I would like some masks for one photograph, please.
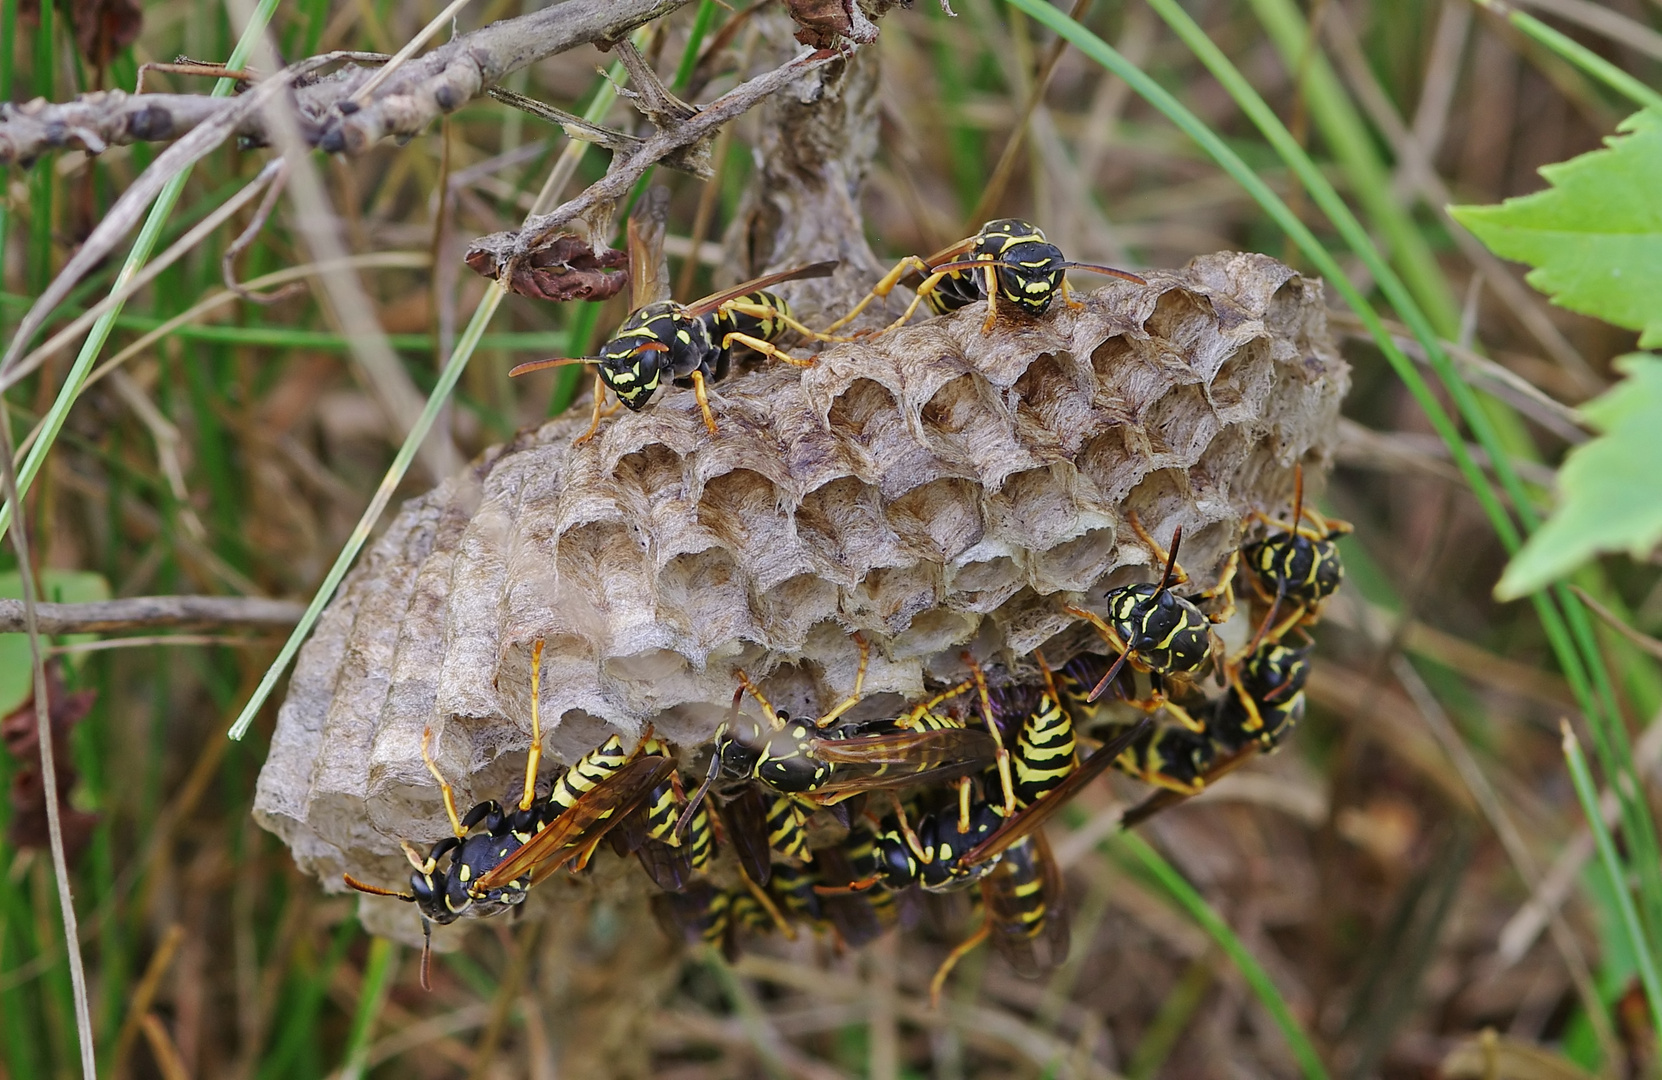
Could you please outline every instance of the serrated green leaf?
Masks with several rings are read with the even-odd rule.
[[[1563,307],[1641,332],[1641,348],[1662,345],[1662,226],[1662,116],[1646,110],[1623,121],[1620,135],[1606,139],[1607,147],[1539,170],[1551,188],[1493,206],[1451,206],[1450,214],[1499,256],[1533,265],[1527,281]]]
[[[1603,434],[1568,452],[1558,474],[1560,501],[1554,513],[1525,543],[1507,567],[1494,591],[1498,599],[1516,599],[1559,579],[1598,553],[1626,550],[1635,558],[1646,558],[1662,538],[1662,358],[1647,353],[1619,357],[1613,365],[1627,377],[1580,411]]]
[[[0,634],[0,716],[4,716],[28,699],[32,691],[33,672],[27,634]],[[41,601],[57,603],[83,603],[109,600],[111,593],[108,581],[101,575],[93,572],[48,569],[41,573]],[[19,575],[14,571],[0,574],[0,599],[22,599],[22,587]],[[77,634],[49,640],[59,644],[94,640],[98,635]]]

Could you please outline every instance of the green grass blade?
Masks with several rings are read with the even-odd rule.
[[[1381,236],[1391,260],[1442,338],[1457,339],[1460,331],[1460,312],[1435,255],[1412,217],[1391,190],[1391,175],[1366,124],[1345,88],[1311,37],[1310,27],[1291,0],[1249,0],[1294,79],[1301,83],[1301,95],[1320,133],[1347,176],[1351,189]]]
[[[45,426],[18,471],[19,499],[26,496],[64,424],[93,365],[115,325],[123,305],[117,303],[94,323],[45,419]],[[158,196],[110,290],[117,290],[137,274],[148,260],[193,171],[189,167],[167,182]],[[261,0],[226,64],[234,70],[242,67],[267,26],[279,0]],[[210,96],[227,97],[237,84],[233,79],[218,79]],[[0,505],[0,538],[4,537],[13,519],[13,507]]]
[[[1115,845],[1131,853],[1149,874],[1219,946],[1229,957],[1282,1032],[1304,1076],[1313,1080],[1328,1076],[1314,1046],[1295,1017],[1278,987],[1229,926],[1206,901],[1160,854],[1138,835],[1125,833],[1114,838]]]
[[[361,1080],[364,1074],[367,1054],[376,1024],[387,1000],[395,972],[398,945],[386,937],[374,937],[371,942],[360,988],[358,1007],[354,1015],[345,1053],[345,1061],[339,1074],[340,1080]]]
[[[1629,938],[1651,1012],[1654,1030],[1662,1033],[1662,981],[1659,977],[1655,960],[1629,891],[1626,870],[1601,813],[1597,791],[1581,747],[1569,724],[1566,720],[1561,726],[1563,752],[1585,817],[1594,837],[1600,860],[1609,878],[1611,889],[1621,916],[1622,925]]]
[[[1487,10],[1503,16],[1523,33],[1544,46],[1581,70],[1642,107],[1662,113],[1662,95],[1591,50],[1528,14],[1492,0],[1473,0]]]

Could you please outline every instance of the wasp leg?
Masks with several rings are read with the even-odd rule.
[[[959,778],[957,782],[958,791],[959,815],[957,830],[960,835],[968,834],[971,824],[971,792],[972,782],[969,776]]]
[[[816,726],[822,729],[828,726],[860,701],[863,695],[863,683],[868,667],[870,647],[862,635],[856,632],[853,636],[858,647],[860,657],[852,694],[829,712],[825,714],[816,721]]]
[[[1230,552],[1216,584],[1210,588],[1191,595],[1187,598],[1196,603],[1221,597],[1223,598],[1221,606],[1215,611],[1207,612],[1208,620],[1215,624],[1227,622],[1235,613],[1236,605],[1233,584],[1239,565],[1240,554],[1238,549]]]
[[[873,301],[886,298],[904,277],[915,271],[928,275],[931,269],[920,257],[909,255],[903,259],[882,278],[853,309],[828,327],[824,333],[828,336],[856,319]],[[908,317],[915,308],[915,303],[908,310]]]
[[[984,675],[978,663],[966,651],[961,658],[969,666],[980,700],[983,719],[997,746],[996,757],[997,768],[1006,816],[1014,815],[1016,808],[1016,803],[1009,752],[1004,745],[1004,741],[992,715],[992,708]],[[961,813],[960,825],[967,823],[967,814]]]
[[[938,968],[930,983],[930,1000],[932,1009],[938,1009],[945,982],[958,962],[985,941],[989,934],[989,923],[984,920],[980,928],[968,938],[953,949]]]
[[[709,404],[706,383],[702,372],[695,370],[691,375],[697,400],[701,411],[704,423],[709,433],[714,436],[719,433],[717,425]]]
[[[783,730],[785,725],[778,715],[774,708],[758,687],[748,677],[742,670],[735,669],[735,676],[741,684],[741,693],[746,690],[755,698],[762,709],[765,717],[776,730]],[[736,718],[738,701],[735,699],[733,714]]]
[[[1182,727],[1197,733],[1204,733],[1206,729],[1204,721],[1196,719],[1187,710],[1165,698],[1163,694],[1157,694],[1154,700],[1158,700],[1159,706],[1174,718]]]
[[[1065,612],[1075,617],[1084,619],[1092,624],[1099,634],[1115,653],[1127,653],[1127,645],[1118,633],[1100,616],[1095,613],[1071,604],[1062,605]]]
[[[896,814],[897,828],[908,847],[923,864],[933,863],[934,855],[933,850],[926,850],[920,839],[910,825],[902,803],[894,792],[889,793]]]
[[[986,295],[988,308],[987,315],[983,323],[982,334],[991,333],[996,323],[997,317],[997,272],[993,265],[989,264],[983,272],[985,276],[984,290]]]
[[[741,298],[722,305],[720,310],[748,315],[763,321],[770,321],[788,327],[809,340],[832,342],[855,340],[850,337],[841,337],[813,330],[790,315],[777,309],[763,305],[750,303]]]
[[[795,928],[784,916],[772,898],[765,889],[750,878],[741,868],[739,872],[741,878],[749,891],[770,917],[776,927],[787,940],[794,941],[798,938]]]
[[[542,654],[545,642],[540,637],[533,645],[531,660],[531,744],[529,749],[522,798],[519,805],[521,811],[528,811],[536,800],[536,778],[541,758],[541,739],[539,705]]]
[[[1081,310],[1085,308],[1085,304],[1072,298],[1072,292],[1064,276],[1061,283],[1060,290],[1065,305],[1072,310]]]
[[[1128,520],[1137,536],[1150,550],[1155,557],[1155,566],[1169,562],[1171,552],[1152,537],[1143,526],[1135,510],[1129,510]],[[1172,562],[1171,581],[1172,586],[1188,584],[1189,578],[1181,566]]]
[[[457,813],[453,790],[442,774],[429,751],[429,744],[431,736],[431,728],[424,728],[421,750],[423,759],[429,771],[439,783],[446,812],[455,835],[459,837],[466,836],[467,831],[463,826]]]
[[[580,445],[586,442],[594,436],[598,430],[607,388],[597,371],[594,378],[594,402],[590,425],[586,431],[574,440],[573,445]]]
[[[799,367],[812,367],[816,362],[812,359],[800,360],[789,355],[770,343],[754,336],[735,332],[723,336],[722,348],[729,348],[735,341],[775,360]]]

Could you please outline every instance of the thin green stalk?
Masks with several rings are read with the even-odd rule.
[[[676,93],[682,92],[688,85],[697,63],[701,46],[715,18],[718,8],[717,0],[702,0],[691,29],[688,42],[670,87]]]
[[[386,937],[374,937],[371,942],[360,988],[358,1003],[346,1047],[345,1062],[339,1075],[341,1080],[361,1080],[365,1070],[368,1051],[375,1027],[387,1000],[395,972],[398,946]]]
[[[1568,722],[1561,721],[1563,752],[1581,805],[1610,882],[1624,930],[1629,938],[1652,1015],[1654,1032],[1662,1032],[1662,981],[1659,977],[1654,957],[1631,897],[1623,864],[1600,810],[1597,790],[1578,740]]]
[[[1609,61],[1527,13],[1490,0],[1473,0],[1485,9],[1503,16],[1523,33],[1582,70],[1642,107],[1662,113],[1662,95]]]
[[[1435,256],[1412,217],[1391,191],[1390,175],[1358,110],[1312,36],[1313,30],[1290,0],[1250,0],[1251,6],[1296,80],[1301,83],[1301,95],[1324,139],[1347,176],[1351,189],[1380,233],[1391,260],[1440,335],[1451,340],[1459,336],[1461,314]]]
[[[1514,553],[1523,540],[1489,479],[1477,465],[1437,397],[1388,334],[1375,311],[1309,229],[1232,149],[1164,88],[1097,37],[1040,0],[1008,0],[1072,41],[1081,51],[1124,80],[1211,155],[1289,235],[1364,323],[1381,351],[1441,437],[1505,548]],[[1475,394],[1459,377],[1427,320],[1337,193],[1269,107],[1199,27],[1171,0],[1148,0],[1256,124],[1367,267],[1409,327],[1482,446],[1528,529],[1540,521]],[[1578,601],[1561,589],[1530,597],[1564,674],[1588,719],[1603,764],[1621,801],[1624,824],[1636,851],[1647,916],[1662,927],[1662,863],[1649,810],[1640,802],[1630,746],[1590,624]],[[1554,598],[1565,605],[1565,616],[1553,605]]]
[[[1115,837],[1113,843],[1133,855],[1150,875],[1218,945],[1230,958],[1281,1031],[1306,1078],[1324,1078],[1328,1075],[1313,1045],[1295,1017],[1277,986],[1228,925],[1193,887],[1154,849],[1137,834],[1123,833]]]
[[[88,374],[116,324],[123,305],[115,305],[95,322],[80,350],[57,397],[47,415],[44,428],[18,472],[19,499],[25,497],[62,428]],[[141,269],[150,256],[193,171],[189,167],[168,181],[157,198],[110,290],[120,289]],[[265,30],[279,0],[261,0],[226,64],[233,70],[240,69]],[[237,84],[233,79],[218,79],[211,93],[212,97],[227,97]],[[9,528],[14,514],[12,505],[0,506],[0,538]]]

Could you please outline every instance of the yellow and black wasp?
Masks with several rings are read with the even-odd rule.
[[[1215,587],[1185,596],[1178,595],[1173,588],[1190,580],[1176,560],[1181,540],[1181,527],[1174,530],[1170,551],[1165,550],[1144,530],[1134,510],[1128,518],[1135,532],[1164,568],[1159,584],[1133,584],[1112,589],[1106,594],[1107,618],[1069,604],[1065,610],[1092,623],[1117,656],[1085,699],[1093,703],[1108,691],[1124,665],[1149,673],[1155,684],[1153,697],[1131,703],[1152,712],[1164,707],[1186,727],[1199,731],[1203,725],[1166,697],[1160,686],[1167,677],[1188,675],[1205,665],[1213,654],[1213,623],[1226,621],[1235,609],[1231,584],[1238,558],[1232,553]],[[1222,596],[1222,607],[1209,614],[1196,604]]]
[[[1065,276],[1067,269],[1080,269],[1146,285],[1145,279],[1129,272],[1096,264],[1068,261],[1058,247],[1050,243],[1041,229],[1023,220],[1011,218],[988,221],[974,236],[958,241],[925,259],[908,255],[880,280],[854,309],[827,329],[827,335],[848,324],[873,302],[886,297],[903,280],[914,273],[924,275],[913,300],[902,315],[881,332],[886,333],[906,323],[925,300],[936,314],[945,314],[985,298],[989,306],[983,332],[990,331],[996,321],[1000,304],[1007,303],[1031,317],[1043,316],[1058,293],[1069,306],[1080,306],[1071,299]]]
[[[1071,937],[1061,873],[1043,833],[1037,831],[1009,845],[980,882],[982,925],[970,936],[953,948],[932,977],[930,986],[931,1004],[937,1007],[947,978],[961,958],[986,941],[1024,978],[1038,979],[1061,965],[1068,955]]]
[[[901,788],[975,773],[997,759],[998,743],[992,734],[934,714],[935,706],[969,688],[969,683],[959,684],[917,706],[899,718],[853,724],[837,724],[838,719],[861,701],[869,650],[863,639],[858,639],[861,658],[852,695],[824,715],[812,721],[777,711],[742,670],[735,673],[740,683],[729,718],[718,728],[708,774],[691,803],[696,807],[705,793],[720,779],[755,782],[774,793],[789,795],[816,806],[837,802],[863,791]],[[764,718],[759,721],[738,709],[747,692],[757,700]],[[776,825],[781,815],[772,808],[769,812]]]
[[[673,768],[661,745],[650,739],[634,754],[626,753],[616,736],[584,756],[554,782],[548,797],[537,799],[536,778],[540,761],[540,722],[537,705],[543,642],[537,641],[532,652],[532,739],[522,797],[517,805],[507,809],[494,801],[484,801],[458,816],[453,790],[429,752],[430,731],[424,731],[421,755],[438,783],[453,834],[437,842],[423,859],[407,842],[403,847],[414,869],[408,893],[379,888],[343,874],[346,885],[360,892],[394,897],[416,904],[430,943],[431,924],[445,925],[465,916],[488,917],[522,903],[530,886],[573,858],[586,861],[604,834]],[[423,950],[422,980],[426,986],[430,949]]]
[[[707,430],[713,435],[719,431],[709,404],[707,384],[726,377],[734,344],[743,345],[780,362],[809,367],[814,361],[796,359],[772,344],[790,330],[814,340],[833,340],[797,322],[785,300],[767,289],[788,281],[829,276],[838,263],[826,261],[763,276],[684,305],[671,300],[662,250],[668,200],[667,189],[653,188],[643,197],[640,210],[629,219],[628,238],[632,311],[594,357],[544,359],[517,365],[510,376],[571,364],[595,364],[594,410],[590,427],[577,441],[584,442],[597,431],[606,389],[611,389],[622,404],[635,411],[645,408],[663,386],[671,382],[694,389]]]
[[[1343,579],[1343,564],[1335,541],[1353,530],[1351,523],[1327,518],[1304,504],[1302,464],[1295,468],[1295,490],[1292,521],[1281,521],[1256,512],[1253,516],[1275,531],[1261,539],[1244,545],[1242,551],[1257,596],[1271,609],[1264,622],[1269,640],[1277,640],[1291,628],[1315,621],[1326,599],[1337,591]],[[1277,616],[1283,605],[1292,605],[1292,610],[1282,615]]]
[[[1266,641],[1232,668],[1229,691],[1219,703],[1213,719],[1208,723],[1208,733],[1223,752],[1233,753],[1252,742],[1263,752],[1272,752],[1286,735],[1303,720],[1305,709],[1305,686],[1309,676],[1312,644],[1307,638],[1304,644],[1296,647],[1277,640]]]

